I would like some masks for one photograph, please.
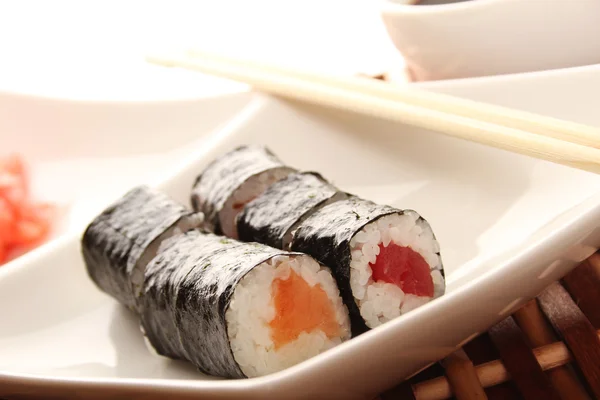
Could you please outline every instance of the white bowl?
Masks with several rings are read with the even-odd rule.
[[[30,171],[32,194],[35,199],[56,204],[60,210],[50,241],[67,233],[79,230],[118,193],[139,182],[152,181],[174,162],[192,151],[194,143],[236,114],[251,98],[250,93],[222,95],[215,97],[208,94],[198,95],[196,99],[186,99],[158,101],[87,101],[26,95],[0,91],[0,157],[7,152],[15,152],[23,157]]]
[[[460,78],[535,71],[600,63],[600,5],[600,1],[572,0],[476,0],[441,5],[412,5],[396,0],[384,0],[382,14],[383,20],[392,41],[405,58],[412,78],[417,81]]]

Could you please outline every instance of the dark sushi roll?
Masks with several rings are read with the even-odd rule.
[[[84,234],[81,242],[83,258],[89,275],[99,288],[115,298],[121,303],[133,310],[137,309],[136,302],[141,292],[145,267],[155,255],[161,242],[177,232],[183,232],[200,226],[203,220],[202,215],[193,213],[164,194],[143,185],[133,189],[107,208],[91,222]]]
[[[260,376],[281,370],[330,349],[350,337],[349,316],[330,271],[307,255],[287,252],[256,243],[244,243],[196,230],[172,238],[164,242],[159,253],[147,267],[143,295],[142,327],[150,343],[161,355],[188,360],[205,373],[217,376],[236,378]]]
[[[286,177],[295,170],[284,165],[268,148],[258,145],[249,145],[239,147],[234,150],[223,155],[210,164],[197,179],[193,187],[191,200],[194,210],[204,212],[206,220],[206,227],[213,232],[235,238],[237,234],[235,223],[237,215],[247,203],[255,198],[274,183]]]
[[[294,173],[275,183],[257,198],[248,203],[238,217],[237,222],[238,236],[240,240],[266,244],[277,248],[288,249],[290,244],[293,231],[300,223],[319,208],[331,203],[349,197],[346,193],[341,192],[327,181],[319,174],[311,172]]]
[[[350,309],[354,333],[364,331],[363,323],[372,328],[401,315],[443,294],[445,290],[445,285],[442,262],[438,243],[429,224],[417,212],[410,210],[401,210],[354,197],[339,201],[322,208],[301,223],[294,233],[291,250],[309,254],[319,261],[331,267],[345,302]]]

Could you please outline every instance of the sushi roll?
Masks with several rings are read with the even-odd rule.
[[[252,242],[258,242],[282,249],[288,249],[290,244],[293,231],[300,223],[319,208],[336,201],[348,198],[347,194],[339,191],[319,174],[312,172],[301,172],[292,174],[274,184],[258,197],[247,204],[239,215],[237,222],[238,235],[240,240]]]
[[[82,238],[81,249],[88,274],[98,287],[132,310],[137,310],[137,303],[143,283],[145,266],[155,256],[161,241],[178,232],[183,232],[200,226],[203,220],[202,215],[193,213],[174,201],[164,194],[143,185],[131,190],[96,217],[86,229]]]
[[[330,270],[307,255],[287,252],[256,243],[245,243],[196,230],[169,239],[162,244],[159,253],[147,267],[144,286],[142,314],[142,327],[150,343],[158,353],[169,357],[188,360],[206,374],[232,378],[255,377],[279,371],[316,355],[350,338],[349,316]]]
[[[351,313],[353,330],[356,335],[367,329],[376,327],[417,307],[443,294],[445,290],[444,272],[438,243],[429,224],[415,211],[397,209],[355,197],[351,197],[323,207],[299,224],[292,239],[291,250],[309,254],[322,263],[331,267],[343,297]]]
[[[213,161],[200,175],[193,186],[191,200],[193,208],[204,213],[206,220],[206,228],[218,234],[223,234],[229,237],[238,238],[235,223],[238,214],[248,202],[255,198],[274,183],[286,177],[295,170],[284,165],[268,148],[258,145],[247,145],[236,148]]]

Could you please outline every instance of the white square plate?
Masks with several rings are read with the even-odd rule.
[[[0,269],[0,396],[14,394],[48,394],[89,398],[110,396],[172,398],[370,398],[445,355],[507,315],[596,250],[600,243],[600,176],[388,122],[245,94],[243,98],[233,97],[238,103],[222,115],[223,124],[204,125],[206,107],[173,122],[174,156],[138,179],[119,180],[118,169],[111,172],[115,185],[102,200],[102,205],[139,181],[151,182],[187,205],[193,179],[211,159],[241,143],[265,143],[287,163],[298,168],[319,171],[343,190],[402,208],[415,208],[430,222],[440,242],[447,274],[448,292],[439,299],[293,368],[266,377],[242,380],[222,380],[205,377],[185,363],[172,361],[148,352],[134,317],[96,288],[87,276],[79,252],[79,235],[87,219],[79,218],[77,228]],[[528,98],[540,112],[562,110],[567,118],[581,111],[579,100],[553,96],[552,79],[533,79],[496,85],[487,80],[474,80],[455,87],[441,85],[436,88],[449,93],[469,92],[471,97],[493,101],[497,93],[508,104]],[[133,129],[125,140],[133,147],[140,143],[150,152],[146,131]],[[580,83],[578,94],[600,82],[600,73]],[[145,116],[159,122],[154,108]],[[591,102],[594,93],[588,89],[586,99]],[[513,93],[514,97],[502,97],[503,91]],[[599,123],[586,113],[587,122]],[[99,171],[89,179],[102,179]],[[202,137],[190,136],[197,128]],[[63,139],[76,133],[65,131]],[[114,125],[128,124],[125,118]],[[86,124],[76,125],[83,133]]]

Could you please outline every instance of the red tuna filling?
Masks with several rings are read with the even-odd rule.
[[[403,290],[404,293],[420,296],[432,297],[434,292],[434,287],[429,266],[422,256],[411,248],[390,243],[386,248],[383,244],[379,244],[380,252],[376,259],[375,264],[369,264],[372,270],[372,277],[375,281],[391,283],[396,285]]]

